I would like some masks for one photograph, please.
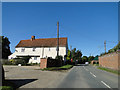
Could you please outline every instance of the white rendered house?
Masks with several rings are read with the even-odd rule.
[[[47,38],[39,39],[35,39],[35,36],[32,36],[31,39],[27,40],[21,40],[17,45],[15,48],[15,52],[9,56],[8,55],[8,59],[12,59],[17,57],[17,56],[21,57],[20,56],[24,57],[22,56],[29,56],[31,57],[29,61],[29,63],[40,63],[40,58],[45,58],[50,57],[55,58],[57,55],[57,38]],[[67,49],[68,47],[67,38],[65,37],[61,38],[59,38],[59,55],[63,56],[63,60],[64,58],[64,56],[67,55]]]

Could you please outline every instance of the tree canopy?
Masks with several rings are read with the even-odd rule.
[[[3,59],[7,59],[8,57],[11,53],[9,43],[10,45],[10,42],[8,38],[3,36],[0,36],[0,37],[2,41],[2,57]]]
[[[67,60],[70,60],[72,57],[73,61],[78,60],[80,60],[82,56],[82,52],[80,50],[76,50],[76,48],[73,48],[71,51],[69,50],[68,49]]]
[[[107,51],[109,52],[105,53],[101,53],[100,56],[104,55],[108,53],[117,52],[115,51],[120,50],[120,40],[117,45],[113,48]]]
[[[94,59],[94,56],[89,56],[88,59],[89,63],[90,62]]]

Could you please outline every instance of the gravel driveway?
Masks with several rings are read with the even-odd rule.
[[[70,71],[71,70],[63,72],[53,71],[46,71],[36,70],[41,68],[38,67],[40,66],[3,66],[5,71],[5,76],[6,80],[10,81],[16,84],[17,88],[56,88],[59,84]]]

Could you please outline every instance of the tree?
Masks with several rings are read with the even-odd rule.
[[[10,47],[9,46],[10,42],[7,37],[1,36],[0,37],[1,39],[2,37],[2,57],[3,59],[7,59],[10,54],[11,54]]]
[[[71,51],[69,49],[67,55],[67,60],[70,60],[71,58]]]
[[[94,58],[94,56],[89,56],[88,59],[89,64]]]
[[[83,56],[82,59],[83,64],[84,62],[88,62],[88,57],[87,56]]]
[[[71,52],[71,57],[73,60],[73,61],[77,60],[81,60],[82,54],[83,53],[79,50],[77,50],[77,52],[75,47]]]

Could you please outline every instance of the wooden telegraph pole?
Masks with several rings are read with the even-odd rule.
[[[59,22],[57,22],[57,56],[59,56]]]
[[[105,52],[106,54],[106,39],[104,42],[104,46]]]

